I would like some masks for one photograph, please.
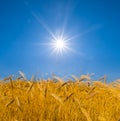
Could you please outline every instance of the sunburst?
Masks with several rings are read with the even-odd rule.
[[[49,34],[50,36],[50,41],[46,43],[42,43],[42,45],[48,45],[48,49],[49,48],[53,49],[51,50],[51,54],[57,54],[59,57],[59,55],[63,56],[64,54],[68,54],[69,51],[74,52],[74,51],[71,46],[72,44],[71,45],[71,40],[75,39],[78,35],[77,36],[73,36],[67,37],[63,35],[65,35],[64,31],[65,33],[65,27],[63,26],[60,33],[62,34],[57,34],[57,35],[53,33],[51,29],[43,22],[45,21],[42,21],[33,11],[32,14],[36,19],[44,28]]]
[[[54,38],[53,37],[49,44],[52,49],[52,54],[54,54],[61,55],[66,54],[71,50],[70,46],[70,42],[67,40],[70,40],[62,36],[58,36]]]

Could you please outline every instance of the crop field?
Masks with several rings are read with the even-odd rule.
[[[73,80],[64,81],[64,80],[58,77],[54,77],[54,79],[49,79],[45,80],[41,79],[36,81],[32,80],[27,80],[20,78],[13,80],[12,77],[5,78],[5,79],[0,81],[0,121],[120,121],[120,81],[118,80],[114,82],[108,83],[105,82],[105,77],[102,78],[97,81],[92,81],[89,76],[85,75],[83,75],[79,78],[73,75],[72,74]]]

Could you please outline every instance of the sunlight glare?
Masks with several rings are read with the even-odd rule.
[[[59,55],[59,54],[62,55],[64,54],[62,53],[67,53],[68,50],[70,50],[69,44],[70,46],[70,44],[65,37],[61,36],[59,36],[54,39],[52,39],[51,44],[51,46],[53,50],[52,52],[53,54],[56,53]]]

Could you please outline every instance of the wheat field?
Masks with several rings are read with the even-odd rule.
[[[89,76],[85,75],[83,75],[79,78],[73,75],[72,74],[73,80],[69,80],[65,82],[64,81],[64,80],[58,77],[56,77],[53,79],[44,80],[42,79],[37,81],[31,80],[20,79],[18,78],[12,81],[12,77],[5,78],[5,79],[0,81],[0,121],[120,121],[120,81],[118,80],[114,82],[109,83],[109,84],[105,82],[105,78],[102,78],[97,81],[92,81]]]

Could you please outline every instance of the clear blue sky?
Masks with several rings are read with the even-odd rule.
[[[75,75],[80,76],[80,74],[95,73],[95,79],[106,74],[110,81],[120,78],[120,0],[1,0],[0,3],[0,79],[11,74],[16,74],[20,70],[24,72],[29,77],[33,74],[44,77],[45,77],[47,72],[48,73],[47,77],[54,73],[60,76],[75,74]],[[58,56],[50,56],[50,52],[49,47],[43,45],[40,43],[48,42],[50,35],[46,30],[45,26],[49,27],[50,30],[54,33],[61,31],[64,26],[65,30],[65,34],[70,36],[79,35],[71,41],[71,48],[75,50],[75,53],[69,52],[68,55]]]

